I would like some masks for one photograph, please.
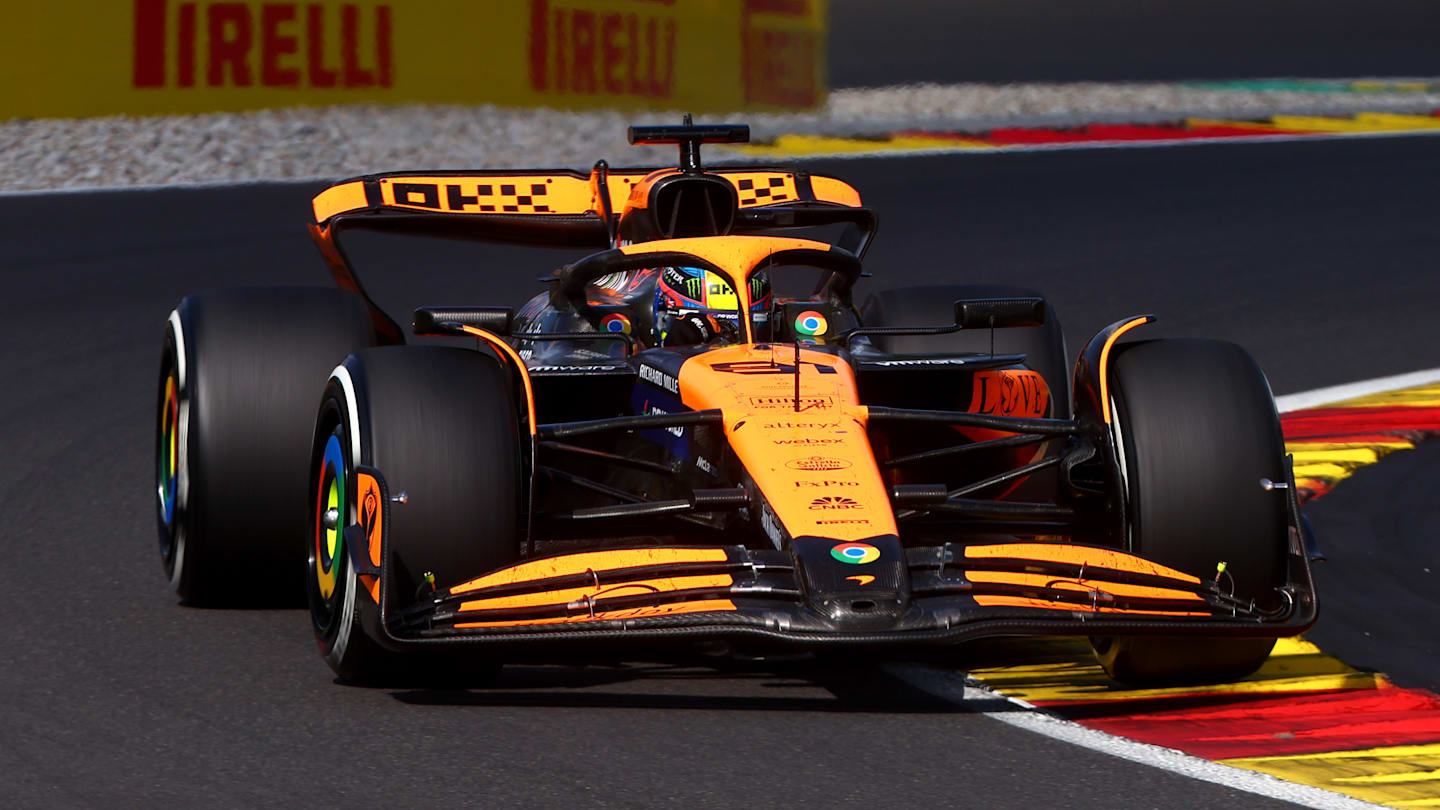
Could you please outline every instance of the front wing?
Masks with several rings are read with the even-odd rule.
[[[381,595],[377,625],[384,644],[398,649],[445,644],[475,644],[520,647],[588,640],[660,641],[681,638],[760,642],[800,648],[845,645],[904,647],[954,643],[990,636],[1061,635],[1107,636],[1168,635],[1276,637],[1297,634],[1312,625],[1318,612],[1306,555],[1292,552],[1289,581],[1269,607],[1227,596],[1223,574],[1210,582],[1113,549],[1061,543],[1012,542],[944,545],[906,549],[906,603],[899,613],[874,606],[874,619],[867,622],[864,589],[874,579],[858,564],[844,609],[831,615],[807,593],[791,552],[738,547],[642,547],[579,552],[527,561],[431,594],[403,608],[392,610]]]

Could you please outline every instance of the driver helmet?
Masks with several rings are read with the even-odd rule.
[[[732,343],[741,341],[743,331],[738,320],[739,300],[728,281],[718,273],[695,267],[664,267],[660,275],[655,295],[655,326],[659,344],[666,346],[695,345],[716,342]],[[751,317],[755,320],[765,320],[771,303],[771,287],[767,274],[757,271],[750,276]]]

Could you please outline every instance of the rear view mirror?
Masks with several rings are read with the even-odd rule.
[[[1042,326],[1045,322],[1045,301],[1039,297],[1018,297],[1016,298],[964,299],[955,302],[955,323],[963,329],[1001,328]]]
[[[454,326],[469,326],[479,328],[501,336],[509,335],[513,310],[508,307],[421,307],[413,311],[413,332],[418,336],[433,336],[461,334]]]

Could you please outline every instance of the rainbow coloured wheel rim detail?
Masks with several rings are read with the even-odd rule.
[[[313,566],[320,597],[328,601],[335,591],[339,567],[338,558],[343,549],[343,527],[347,513],[345,462],[338,432],[331,434],[326,443],[317,488],[314,531]],[[327,525],[326,516],[332,509],[337,517],[333,526]]]
[[[175,518],[178,473],[179,433],[178,427],[179,415],[179,400],[175,375],[173,371],[166,377],[163,403],[160,412],[160,444],[157,454],[157,491],[161,521],[168,528]]]

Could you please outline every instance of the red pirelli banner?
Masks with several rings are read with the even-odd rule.
[[[30,0],[11,12],[0,55],[0,118],[185,113],[360,102],[494,104],[514,106],[722,111],[813,108],[824,101],[826,0],[370,0],[291,2],[211,2],[188,0]]]

